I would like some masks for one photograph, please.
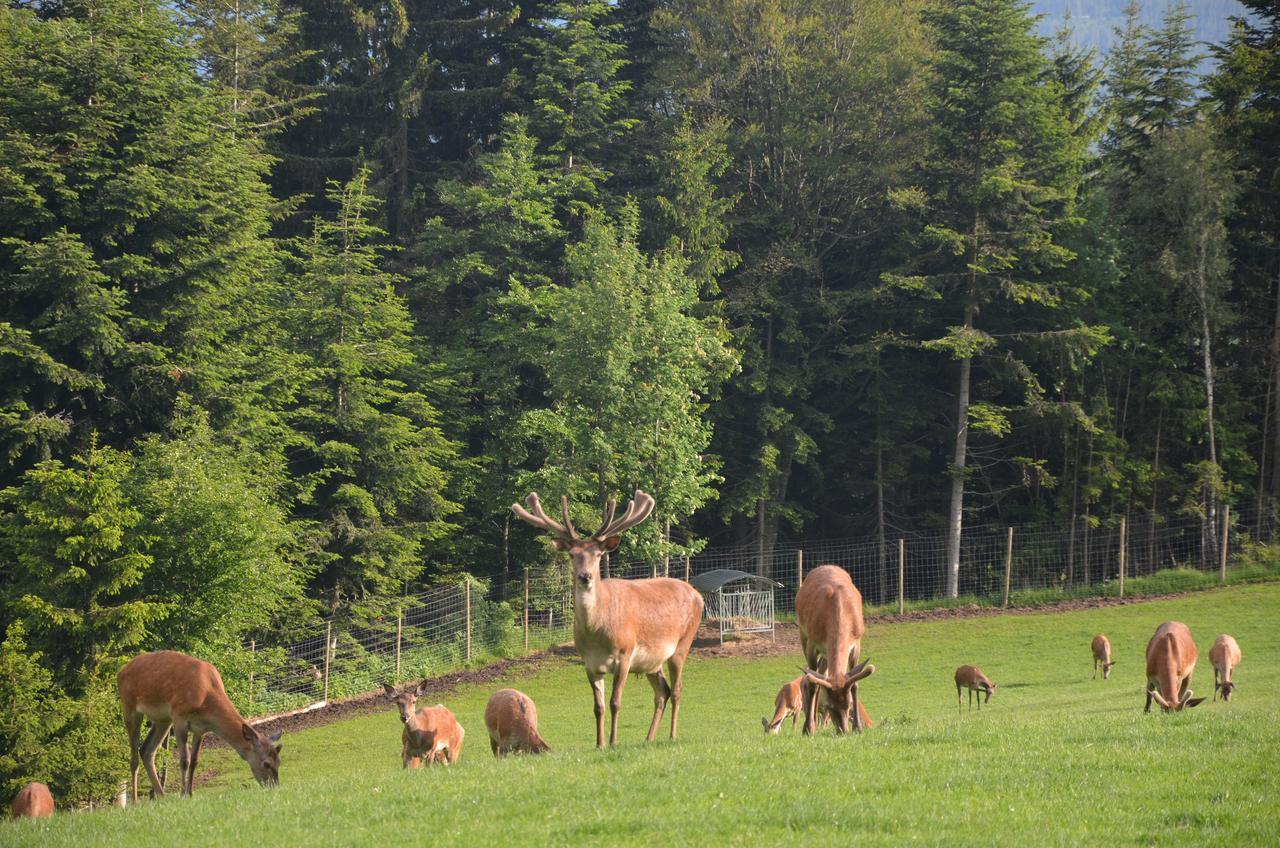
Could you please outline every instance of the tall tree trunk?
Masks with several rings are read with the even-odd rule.
[[[951,493],[947,548],[946,597],[958,598],[958,585],[963,514],[968,427],[968,410],[970,403],[971,356],[966,356],[960,361],[954,454],[951,469]],[[965,330],[972,330],[975,308],[970,302],[965,308]]]
[[[1266,511],[1269,518],[1276,502],[1280,501],[1280,268],[1276,275],[1276,308],[1271,346],[1273,369],[1272,394],[1274,399],[1272,407],[1272,451],[1271,508]],[[1275,529],[1268,519],[1267,528],[1269,533]]]
[[[1201,348],[1203,376],[1206,400],[1206,431],[1211,469],[1214,479],[1206,486],[1204,520],[1204,560],[1206,566],[1217,561],[1217,509],[1219,476],[1215,422],[1215,378],[1212,360],[1212,343],[1209,304],[1208,280],[1205,267],[1207,247],[1205,243],[1208,234],[1202,234],[1197,271],[1197,293],[1201,308],[1202,326]]]
[[[888,603],[889,593],[885,517],[883,466],[883,447],[879,438],[880,422],[877,414],[877,436],[875,448],[876,482],[876,528],[878,559],[877,584],[879,591],[880,604]]]

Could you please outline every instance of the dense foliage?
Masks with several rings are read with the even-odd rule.
[[[7,696],[0,780],[32,774],[29,752],[54,739],[97,746],[95,710],[123,657],[161,645],[229,659],[247,639],[282,634],[327,614],[359,626],[383,614],[399,595],[464,572],[505,580],[551,555],[507,508],[534,487],[550,500],[569,494],[585,527],[606,499],[643,488],[658,495],[657,518],[628,538],[622,555],[655,558],[712,543],[772,546],[780,540],[951,528],[945,588],[961,591],[960,528],[979,521],[1095,521],[1100,514],[1200,517],[1207,557],[1226,506],[1266,531],[1280,503],[1280,48],[1280,5],[1256,0],[1206,65],[1185,6],[1172,6],[1157,24],[1132,3],[1105,58],[1039,34],[1040,23],[1019,0],[654,0],[470,3],[460,0],[245,1],[232,6],[200,0],[14,0],[0,14],[0,656]],[[72,797],[96,797],[109,780],[87,771],[62,787]],[[86,706],[72,727],[38,719],[75,702]]]

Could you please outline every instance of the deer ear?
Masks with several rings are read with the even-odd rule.
[[[568,549],[569,545],[566,541],[557,537],[553,537],[552,540],[553,547],[558,551],[564,551]]]
[[[269,737],[268,737],[273,746],[275,746],[277,750],[281,747],[279,739],[281,739],[283,731],[276,733]]]
[[[251,742],[256,740],[257,734],[253,727],[247,723],[242,723],[242,735],[245,740]]]
[[[1183,709],[1189,709],[1194,707],[1207,700],[1203,697],[1199,698],[1190,699],[1183,704]]]
[[[606,538],[602,543],[602,545],[606,551],[612,552],[620,545],[620,536],[615,535]]]
[[[396,691],[394,687],[389,683],[384,682],[382,685],[384,691],[386,695],[392,698],[396,697]]]
[[[415,691],[417,695],[424,695],[429,689],[430,680],[424,678],[416,687]]]

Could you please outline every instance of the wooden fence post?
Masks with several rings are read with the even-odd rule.
[[[466,641],[465,660],[469,663],[472,657],[471,590],[469,579],[464,579],[465,597],[465,611]]]
[[[684,558],[684,579],[687,583],[690,579],[691,561],[690,557],[686,555]]]
[[[1009,526],[1007,536],[1007,545],[1002,606],[1006,608],[1009,606],[1009,602],[1011,575],[1011,571],[1013,559],[1013,550],[1014,528]]]
[[[797,560],[796,564],[797,572],[797,590],[803,585],[803,561],[804,557],[802,549],[801,551],[797,551]]]
[[[323,678],[323,692],[322,699],[326,704],[328,700],[330,670],[330,666],[332,650],[332,621],[326,621],[326,629]]]
[[[665,524],[665,537],[664,560],[664,566],[663,577],[670,577],[670,519],[668,518]]]
[[[248,701],[250,709],[252,709],[254,700],[254,680],[256,661],[256,640],[251,640],[251,662],[248,675],[248,680],[249,692]]]
[[[400,679],[401,667],[402,631],[403,625],[403,610],[399,610],[397,617],[397,625],[395,647],[395,677],[397,683]]]
[[[1224,505],[1220,560],[1220,582],[1225,585],[1226,582],[1230,520],[1230,505]]]
[[[898,558],[899,562],[898,575],[898,613],[900,616],[904,614],[904,583],[905,561],[905,539],[900,538],[898,544]]]
[[[1119,566],[1119,596],[1122,600],[1124,596],[1126,574],[1127,556],[1127,518],[1122,516],[1120,523]]]
[[[524,569],[524,611],[523,618],[524,640],[524,648],[527,653],[529,646],[529,569],[526,565]]]

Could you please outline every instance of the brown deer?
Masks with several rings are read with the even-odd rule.
[[[1179,711],[1194,707],[1203,702],[1205,698],[1192,698],[1191,680],[1199,654],[1186,624],[1175,621],[1166,621],[1159,626],[1147,646],[1146,657],[1147,688],[1144,712],[1149,712],[1152,701],[1156,701],[1164,711]]]
[[[805,677],[801,675],[781,687],[775,699],[775,712],[772,719],[762,717],[762,724],[766,733],[778,734],[781,726],[787,717],[791,717],[793,733],[797,715],[803,712],[804,687]]]
[[[974,692],[980,692],[985,693],[985,702],[989,703],[990,698],[997,687],[977,666],[964,665],[957,668],[954,676],[957,694],[957,705],[959,710],[961,706],[961,694],[962,688],[968,690],[970,712],[973,708]],[[982,695],[979,695],[978,700],[979,712],[984,701]]]
[[[852,719],[853,730],[862,732],[865,712],[858,704],[858,682],[875,672],[875,667],[865,662],[858,664],[861,640],[865,632],[862,597],[846,571],[836,565],[822,565],[806,576],[795,600],[796,615],[806,662],[805,679],[814,687],[805,700],[805,722],[803,731],[807,736],[817,729],[819,687],[826,690],[827,712],[832,716],[839,734],[847,733]]]
[[[562,498],[563,524],[545,515],[536,492],[527,496],[528,511],[516,503],[511,506],[518,517],[550,534],[556,549],[569,552],[575,596],[574,644],[583,661],[594,698],[598,747],[604,747],[604,675],[613,673],[609,744],[617,743],[617,719],[628,674],[636,670],[645,673],[654,691],[654,714],[645,740],[653,741],[669,699],[671,703],[671,739],[676,739],[684,665],[705,608],[701,595],[687,583],[667,577],[635,580],[600,579],[600,557],[618,547],[621,533],[647,519],[654,507],[654,498],[638,489],[622,517],[614,519],[616,501],[609,500],[600,529],[587,538],[580,538],[570,519],[567,497]],[[670,684],[663,675],[664,662],[671,676]]]
[[[1109,678],[1110,671],[1115,663],[1111,658],[1111,646],[1107,637],[1103,634],[1098,634],[1092,640],[1091,647],[1094,663],[1093,679],[1096,679],[1099,663],[1102,667],[1104,680]]]
[[[389,683],[383,683],[384,692],[398,707],[400,719],[404,725],[402,733],[402,764],[405,769],[418,769],[424,762],[429,766],[436,763],[455,765],[458,761],[463,743],[465,732],[452,712],[441,704],[415,711],[416,698],[427,691],[429,681],[425,679],[414,687],[409,687],[399,692]]]
[[[172,725],[174,730],[182,779],[181,795],[190,795],[193,790],[193,780],[204,735],[211,732],[223,739],[249,766],[256,780],[265,787],[279,784],[280,733],[267,738],[244,720],[229,699],[218,670],[208,662],[175,651],[158,651],[139,655],[124,666],[117,676],[124,721],[130,744],[132,798],[138,800],[138,768],[140,755],[148,774],[154,796],[164,796],[164,789],[155,769],[154,754]],[[145,716],[152,726],[144,742],[139,746],[140,727]],[[189,732],[195,736],[188,752],[187,741]]]
[[[533,700],[518,690],[508,688],[497,691],[488,701],[485,712],[485,723],[490,739],[492,751],[497,758],[513,752],[526,752],[536,754],[551,751],[549,747],[539,734],[537,727],[537,712]]]
[[[1236,687],[1235,683],[1232,679],[1233,670],[1240,662],[1242,657],[1240,649],[1235,639],[1227,634],[1222,634],[1215,640],[1210,652],[1210,658],[1215,674],[1215,680],[1214,701],[1220,690],[1224,701],[1229,702]]]
[[[46,784],[39,782],[30,782],[23,787],[14,798],[11,807],[11,815],[14,819],[23,817],[38,818],[52,817],[54,811],[54,801],[50,791]]]

